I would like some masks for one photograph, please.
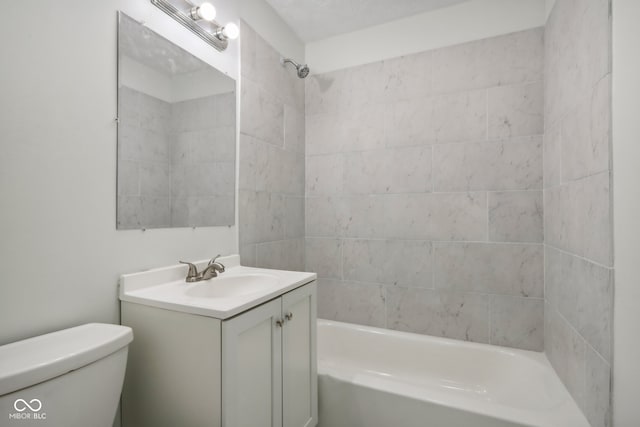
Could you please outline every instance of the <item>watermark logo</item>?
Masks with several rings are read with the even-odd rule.
[[[16,412],[9,413],[9,420],[46,420],[46,413],[42,411],[43,407],[42,403],[39,399],[35,399],[26,400],[21,398],[14,401],[13,407]]]
[[[38,399],[31,399],[28,403],[23,399],[17,399],[14,403],[14,409],[19,412],[24,412],[27,408],[33,412],[39,412],[42,408],[42,402]]]

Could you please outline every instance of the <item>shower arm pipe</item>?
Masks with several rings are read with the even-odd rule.
[[[295,67],[297,68],[301,66],[302,65],[293,60],[289,58],[281,58],[281,63],[283,66],[287,63],[291,63]]]

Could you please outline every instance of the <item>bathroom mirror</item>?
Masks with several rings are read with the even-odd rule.
[[[179,227],[222,226],[234,225],[235,215],[236,97],[236,82],[232,79],[121,12],[118,16],[118,151],[117,174],[117,229],[137,229]]]

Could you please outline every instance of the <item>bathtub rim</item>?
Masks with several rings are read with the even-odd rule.
[[[342,328],[383,335],[390,335],[402,337],[408,340],[420,342],[431,342],[455,347],[462,346],[492,351],[511,356],[523,356],[534,361],[542,363],[542,365],[552,367],[544,351],[537,351],[520,349],[493,344],[483,343],[430,335],[371,326],[318,318],[317,320],[318,326],[322,325],[326,325],[330,326],[334,325]]]
[[[489,417],[533,427],[591,427],[586,418],[560,379],[544,352],[540,352],[511,348],[489,344],[472,342],[363,325],[318,318],[318,337],[323,326],[333,327],[363,333],[396,337],[416,343],[424,343],[453,348],[474,348],[485,352],[498,353],[507,357],[522,358],[534,363],[549,371],[562,394],[562,399],[558,402],[553,411],[536,411],[517,407],[498,402],[484,403],[454,396],[453,399],[447,399],[446,393],[439,393],[431,391],[425,391],[414,394],[408,393],[407,389],[420,391],[418,386],[403,384],[395,387],[393,380],[383,381],[375,379],[373,374],[364,374],[353,375],[355,369],[330,366],[320,352],[322,346],[318,345],[318,375],[323,375],[340,381],[349,382],[361,387],[367,387],[407,398],[425,401],[457,410],[474,413]],[[384,383],[391,384],[390,388],[380,387]]]

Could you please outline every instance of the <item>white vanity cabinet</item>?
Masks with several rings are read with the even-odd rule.
[[[235,317],[222,323],[222,365],[223,427],[311,427],[317,425],[316,338],[316,287],[315,282],[292,291],[277,299]]]
[[[154,426],[210,427],[314,427],[317,423],[316,320],[316,281],[311,281],[230,318],[220,319],[197,313],[181,311],[122,300],[122,324],[133,328],[134,340],[129,350],[129,358],[122,400],[122,427]]]

